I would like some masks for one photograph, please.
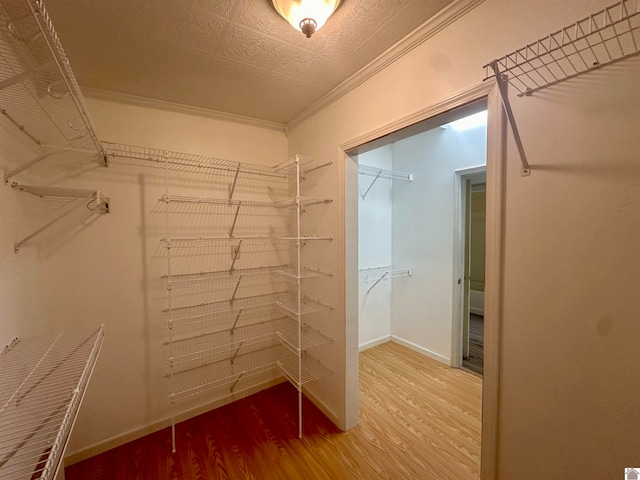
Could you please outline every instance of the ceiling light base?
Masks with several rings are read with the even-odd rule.
[[[301,30],[303,34],[305,34],[307,38],[311,38],[312,34],[316,31],[317,24],[314,19],[308,18],[304,18],[300,23],[300,30]]]

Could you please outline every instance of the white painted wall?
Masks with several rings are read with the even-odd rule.
[[[159,276],[165,273],[165,253],[159,241],[164,235],[164,217],[158,200],[164,192],[164,172],[160,169],[124,164],[114,160],[109,168],[98,167],[92,162],[66,159],[46,163],[32,171],[40,181],[57,185],[100,189],[111,197],[111,213],[78,230],[71,237],[45,233],[41,240],[26,247],[15,257],[8,236],[2,228],[3,260],[2,293],[10,298],[19,290],[21,297],[10,300],[24,310],[30,314],[42,300],[53,330],[83,325],[105,325],[105,342],[67,451],[75,460],[165,426],[170,412],[167,399],[168,385],[164,377],[167,353],[162,344],[167,334],[159,312],[165,307],[165,293],[159,288]],[[97,132],[103,140],[181,151],[240,161],[273,165],[286,159],[286,137],[280,132],[184,114],[87,99]],[[171,194],[203,194],[196,174],[171,182]],[[252,197],[259,194],[260,187],[246,183],[238,187],[237,196]],[[15,208],[0,201],[3,214],[17,215]],[[38,290],[38,283],[30,281],[33,269],[46,290]],[[189,409],[197,404],[182,403],[177,411]],[[0,196],[19,194],[3,188]],[[17,263],[36,259],[24,269]],[[205,396],[196,400],[201,404],[213,400]],[[5,265],[7,259],[11,261],[8,275]]]
[[[22,251],[18,254],[14,253],[14,243],[31,232],[31,225],[25,226],[23,219],[25,212],[33,203],[29,196],[13,189],[6,185],[0,185],[0,351],[16,337],[50,333],[51,329],[46,304],[48,293],[46,289],[45,269],[39,260],[37,252]],[[0,115],[0,168],[3,178],[5,172],[10,170],[33,158],[38,154],[31,141],[2,115]],[[28,180],[28,176],[23,174],[22,179]]]
[[[524,98],[512,97],[514,111],[533,170],[531,177],[521,177],[519,160],[509,132],[507,151],[503,313],[497,478],[503,479],[528,477],[554,479],[579,474],[597,478],[615,478],[636,456],[640,435],[636,415],[640,386],[635,372],[640,371],[640,351],[628,342],[637,336],[640,299],[636,292],[640,279],[640,204],[637,200],[640,178],[638,127],[640,59],[634,58]],[[334,103],[290,131],[289,152],[301,151],[336,161],[333,169],[335,181],[327,191],[336,198],[325,223],[336,238],[327,264],[336,273],[335,282],[340,287],[328,293],[335,307],[334,377],[312,391],[338,411],[341,426],[348,427],[357,422],[357,388],[348,391],[346,374],[357,360],[354,320],[345,310],[343,257],[345,224],[341,198],[345,159],[339,146],[481,83],[483,64],[610,4],[608,0],[528,1],[488,0]]]
[[[451,355],[453,287],[454,199],[455,171],[462,168],[484,165],[486,161],[486,127],[480,127],[464,131],[438,127],[393,144],[393,169],[413,173],[413,183],[397,183],[394,187],[392,198],[393,208],[393,264],[412,267],[412,277],[394,279],[392,318],[392,333],[395,338],[442,362],[449,363]]]
[[[375,177],[364,175],[359,175],[359,202],[358,206],[359,224],[359,269],[391,266],[392,261],[392,180],[378,179],[363,200],[362,196],[371,185]],[[359,288],[359,344],[360,350],[390,339],[391,329],[392,280],[384,280],[372,288],[374,282],[360,283]],[[392,145],[387,145],[358,155],[358,164],[392,170]]]

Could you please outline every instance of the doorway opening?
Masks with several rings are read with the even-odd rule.
[[[360,407],[367,417],[380,414],[367,398],[385,396],[394,402],[394,411],[403,412],[400,392],[426,405],[449,403],[453,412],[440,412],[446,418],[455,411],[465,411],[464,420],[432,428],[447,428],[446,436],[470,443],[465,447],[476,454],[471,457],[480,458],[482,395],[482,380],[458,369],[458,349],[453,346],[454,328],[460,328],[460,309],[456,304],[462,297],[456,280],[459,274],[455,246],[458,200],[457,171],[472,168],[485,168],[487,156],[487,99],[482,98],[347,151],[358,171],[358,185],[351,193],[356,199],[346,199],[346,205],[357,203],[358,221],[357,263],[358,267],[357,302],[358,316],[358,348],[361,353],[360,389],[363,394]],[[479,475],[480,465],[460,458],[460,464]],[[419,423],[427,426],[432,419],[424,418]],[[455,456],[454,451],[444,454]],[[437,449],[447,449],[441,444]]]
[[[454,264],[458,274],[458,289],[454,293],[454,303],[459,307],[454,309],[454,315],[460,315],[460,318],[454,318],[452,333],[452,366],[459,367],[469,372],[482,376],[484,363],[484,311],[486,212],[486,165],[457,170],[455,182],[456,195],[459,199],[456,206],[454,229]]]

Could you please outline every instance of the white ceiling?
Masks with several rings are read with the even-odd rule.
[[[453,1],[449,0],[345,0],[326,25],[309,39],[294,29],[272,9],[270,0],[48,0],[46,4],[78,80],[81,86],[138,96],[281,123],[286,123]]]

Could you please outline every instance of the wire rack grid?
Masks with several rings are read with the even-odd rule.
[[[527,95],[585,73],[625,59],[640,53],[640,0],[623,0],[544,37],[539,40],[491,62],[484,66],[486,80],[498,74],[506,74],[510,85],[517,91],[519,96]]]
[[[44,480],[54,479],[61,462],[62,456],[99,353],[103,339],[103,326],[91,332],[64,332],[55,337],[45,336],[16,340],[0,354],[0,460],[0,479],[11,480],[36,478]]]

